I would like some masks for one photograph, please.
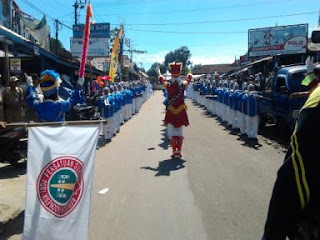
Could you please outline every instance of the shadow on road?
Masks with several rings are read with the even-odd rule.
[[[279,148],[287,149],[289,145],[290,141],[290,135],[286,136],[281,135],[280,131],[279,133],[279,129],[276,125],[272,125],[270,124],[263,128],[259,128],[259,135],[263,136],[265,138],[270,141],[273,141],[271,142],[265,142],[270,145],[274,145],[272,142],[273,142],[276,143],[278,148],[281,147]]]
[[[23,233],[24,215],[24,211],[23,211],[14,219],[1,226],[0,227],[0,239],[8,239],[12,236],[17,235],[19,235]]]
[[[255,149],[255,150],[259,150],[263,145],[260,143],[258,139],[251,139],[247,137],[248,136],[244,134],[240,134],[240,135],[237,139],[237,140],[242,141],[243,141],[242,146],[244,146]]]
[[[166,150],[169,148],[169,141],[167,137],[167,132],[166,128],[163,128],[161,131],[161,136],[162,134],[161,141],[162,141],[158,146]]]
[[[11,165],[7,165],[3,167],[0,168],[0,179],[5,179],[18,177],[22,175],[26,174],[26,162],[22,162],[24,163],[19,163],[19,166],[17,167],[15,167]]]
[[[202,116],[205,116],[207,118],[215,118],[216,120],[217,116],[212,114],[212,113],[207,110],[205,110],[202,114]]]
[[[105,140],[103,134],[101,137],[100,135],[97,143],[96,151],[97,150],[103,147],[112,141],[110,140],[111,141],[107,141]]]
[[[157,168],[149,167],[150,166],[145,167],[141,167],[141,169],[149,170],[157,172],[155,175],[156,177],[159,176],[170,176],[170,172],[173,171],[179,170],[180,169],[185,168],[185,164],[184,166],[185,160],[179,159],[166,159],[168,160],[160,161],[158,166]]]

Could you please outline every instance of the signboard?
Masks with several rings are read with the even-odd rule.
[[[293,54],[306,53],[307,49],[308,24],[300,24],[298,25],[294,25],[274,27],[267,28],[251,29],[248,30],[248,47],[249,57],[264,56],[268,55],[285,54]]]
[[[97,23],[93,24],[90,24],[90,38],[109,38],[110,34],[110,23]],[[76,25],[73,25],[73,37],[76,38],[81,38],[83,37],[84,29],[84,24],[80,24]]]
[[[15,73],[21,73],[21,59],[19,58],[10,58],[10,72]]]
[[[90,38],[89,40],[88,55],[86,56],[91,57],[106,57],[108,54],[108,39],[106,38]],[[83,38],[71,38],[70,49],[71,47],[71,52],[73,57],[81,57],[82,49]]]

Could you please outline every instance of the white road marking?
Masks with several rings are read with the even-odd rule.
[[[109,188],[105,188],[101,190],[97,193],[101,194],[104,194],[108,192],[109,190]]]

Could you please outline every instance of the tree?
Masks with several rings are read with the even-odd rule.
[[[165,69],[164,65],[157,62],[156,62],[152,64],[150,68],[147,72],[147,73],[150,77],[154,77],[156,80],[158,77],[158,68],[160,68],[160,73],[165,73],[166,69]]]
[[[169,63],[174,62],[182,62],[183,64],[182,75],[186,75],[189,72],[188,67],[191,63],[190,61],[191,53],[187,46],[183,46],[173,51],[171,51],[165,56],[165,60],[164,64],[166,69],[168,69],[168,67]]]
[[[193,66],[195,67],[192,68],[192,72],[193,71],[201,69],[202,65],[201,64],[197,64]]]
[[[56,51],[56,47],[57,45],[57,50],[63,51],[66,49],[63,46],[63,45],[60,40],[55,41],[57,40],[54,38],[50,38],[50,52],[51,52],[55,53]]]

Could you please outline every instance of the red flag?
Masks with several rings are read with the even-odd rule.
[[[86,17],[85,28],[83,38],[82,54],[81,58],[79,74],[79,78],[80,78],[84,77],[85,67],[86,62],[87,58],[87,54],[89,42],[90,32],[90,19],[92,16],[92,9],[90,4],[87,5]]]

